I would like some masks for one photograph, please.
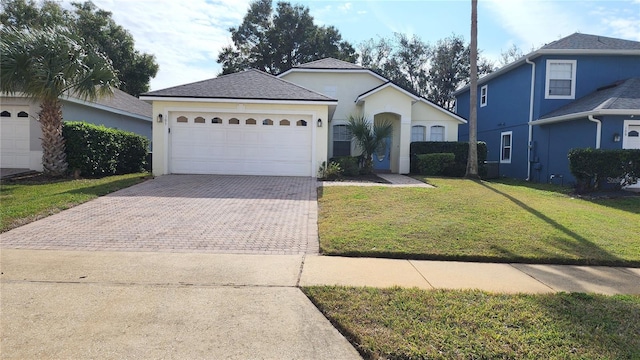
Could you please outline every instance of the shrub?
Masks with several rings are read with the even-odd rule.
[[[465,176],[468,156],[469,146],[468,142],[412,142],[410,145],[411,163],[410,165],[412,173],[419,173],[417,156],[421,154],[453,153],[456,160],[442,171],[442,176],[461,177]],[[487,147],[485,142],[478,142],[478,156],[479,174],[483,177],[486,173],[486,169],[484,165],[487,157]]]
[[[577,180],[576,188],[577,192],[591,191],[599,189],[606,183],[614,183],[616,188],[630,184],[635,183],[640,175],[640,150],[636,149],[612,150],[585,148],[570,149],[568,154],[570,171]]]
[[[319,170],[319,175],[318,173],[319,178],[326,180],[334,180],[340,177],[341,171],[340,165],[337,162],[331,161],[329,163],[323,162]]]
[[[66,143],[66,153],[70,171],[79,171],[83,176],[100,177],[117,174],[123,174],[144,171],[146,165],[147,149],[150,141],[142,136],[133,133],[82,122],[64,122],[63,127],[63,133]]]
[[[417,155],[417,165],[419,173],[424,175],[428,175],[435,176],[443,175],[443,171],[450,166],[455,163],[455,154],[451,153],[435,153],[431,154],[423,154]]]
[[[341,175],[351,177],[357,176],[360,172],[359,157],[351,156],[345,156],[333,158],[329,161],[337,163],[340,167],[341,171]]]

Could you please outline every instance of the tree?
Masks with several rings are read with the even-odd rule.
[[[501,52],[501,57],[499,61],[499,66],[502,67],[507,65],[519,59],[525,55],[517,45],[513,44],[506,50]]]
[[[91,100],[112,93],[112,88],[117,86],[119,81],[108,57],[90,46],[85,45],[81,39],[64,27],[36,29],[19,29],[5,26],[0,29],[0,91],[7,94],[23,93],[41,102],[39,120],[42,130],[43,166],[45,173],[54,176],[62,176],[67,170],[64,139],[62,135],[62,117],[60,97],[70,95],[87,100]]]
[[[449,37],[438,41],[433,51],[433,55],[429,72],[428,84],[429,88],[428,94],[428,98],[432,101],[446,109],[452,110],[456,101],[451,95],[456,89],[469,83],[471,66],[470,61],[470,46],[466,46],[462,36],[453,35]],[[478,74],[487,74],[493,71],[493,65],[488,59],[480,58],[476,55],[475,59],[477,63],[476,67]]]
[[[90,1],[82,3],[76,2],[72,3],[73,10],[69,11],[62,8],[58,2],[51,0],[45,0],[38,5],[34,0],[1,0],[3,12],[0,16],[0,21],[3,25],[26,29],[40,29],[54,26],[65,27],[94,48],[105,54],[111,59],[116,70],[120,81],[120,89],[135,96],[149,90],[149,81],[157,74],[158,66],[153,55],[145,53],[141,53],[134,48],[134,40],[131,34],[121,26],[115,23],[110,12],[99,9]]]
[[[277,74],[287,70],[299,64],[316,60],[327,57],[331,57],[352,62],[356,60],[355,50],[352,45],[343,40],[338,30],[334,27],[317,26],[307,7],[300,5],[293,6],[286,2],[279,2],[274,14],[271,0],[256,0],[251,3],[248,11],[240,25],[229,29],[233,44],[223,48],[218,57],[218,63],[223,65],[222,74],[228,74],[251,68],[256,68],[271,74]]]
[[[471,16],[471,33],[470,56],[471,71],[470,82],[470,105],[469,128],[469,151],[468,160],[465,177],[475,179],[479,178],[478,171],[477,135],[477,83],[478,79],[477,56],[477,30],[477,0],[471,0],[472,7]]]
[[[356,143],[361,150],[364,157],[364,168],[365,172],[370,173],[373,167],[372,162],[372,156],[377,149],[385,145],[385,139],[392,135],[393,128],[391,123],[387,121],[372,125],[370,121],[364,116],[358,116],[350,115],[348,121],[347,127]]]

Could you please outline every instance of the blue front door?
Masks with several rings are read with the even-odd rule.
[[[391,140],[391,136],[384,139],[383,144],[374,152],[373,157],[373,168],[376,170],[390,170],[390,158]]]

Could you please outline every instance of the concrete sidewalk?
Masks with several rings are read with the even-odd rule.
[[[218,254],[39,250],[2,249],[0,253],[0,327],[1,359],[49,358],[212,358],[245,359],[250,358],[359,359],[359,354],[302,293],[298,286],[315,285],[341,285],[382,287],[399,286],[429,289],[479,289],[495,292],[549,293],[559,291],[596,292],[606,294],[640,294],[640,269],[628,268],[451,262],[332,257],[312,255],[240,255]]]
[[[429,261],[319,256],[306,256],[299,286],[320,285],[333,285],[387,287],[396,286],[429,289],[478,289],[491,292],[512,293],[590,292],[610,295],[617,294],[640,294],[640,268],[633,268],[590,266],[512,264],[483,263],[444,261]]]

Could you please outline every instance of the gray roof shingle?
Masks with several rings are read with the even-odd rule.
[[[575,33],[550,43],[542,47],[541,49],[572,50],[640,50],[640,42],[634,41],[587,34]]]
[[[568,115],[572,114],[588,112],[598,110],[640,110],[640,78],[632,78],[626,80],[617,82],[613,84],[603,87],[587,95],[564,106],[541,117],[540,120],[545,119]]]
[[[115,88],[113,96],[102,97],[97,99],[95,103],[108,107],[127,112],[151,118],[152,116],[152,105],[141,100],[125,92]]]
[[[221,76],[206,80],[141,94],[141,96],[158,97],[178,97],[201,98],[232,99],[275,100],[316,101],[336,101],[331,98],[255,69]]]
[[[333,58],[324,58],[322,59],[298,65],[293,68],[308,69],[324,69],[347,70],[368,70],[360,65],[340,60]]]

